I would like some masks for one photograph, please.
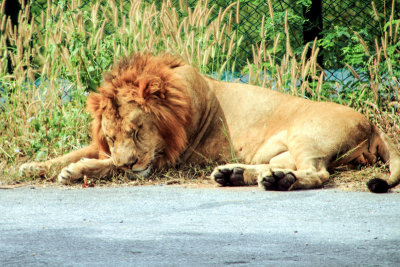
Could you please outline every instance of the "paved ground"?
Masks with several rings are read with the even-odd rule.
[[[255,188],[243,190],[216,188],[184,188],[172,186],[143,186],[145,187],[72,189],[64,188],[23,188],[0,191],[0,265],[5,266],[165,266],[357,266],[400,266],[400,194],[380,194],[344,192],[333,190],[319,190],[292,192],[263,192]]]

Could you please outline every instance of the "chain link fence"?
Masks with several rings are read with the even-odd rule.
[[[345,52],[343,48],[349,46],[356,41],[352,39],[354,31],[361,32],[364,39],[370,43],[374,43],[375,38],[379,40],[383,36],[384,29],[379,19],[388,20],[391,14],[392,0],[375,0],[373,5],[371,1],[359,0],[322,0],[318,1],[280,0],[271,0],[271,5],[274,15],[274,26],[277,31],[284,32],[284,15],[287,10],[290,27],[291,43],[294,50],[300,53],[303,49],[305,44],[304,35],[305,25],[307,21],[305,14],[308,6],[301,3],[321,2],[321,7],[322,25],[317,25],[320,29],[319,38],[324,38],[326,42],[335,43],[332,45],[321,46],[321,64],[324,67],[326,75],[325,79],[334,82],[339,82],[344,83],[353,77],[351,73],[344,65]],[[258,0],[240,0],[239,10],[240,22],[234,26],[238,33],[243,36],[238,67],[243,66],[248,58],[252,58],[252,45],[260,42],[260,33],[263,15],[266,19],[271,17],[269,4],[268,1]],[[223,9],[230,5],[233,1],[221,0],[209,1],[209,5],[215,5],[217,11],[221,8]],[[394,0],[395,10],[400,10],[400,0]],[[193,8],[198,1],[194,0],[187,3]],[[175,0],[174,5],[179,8],[179,1]],[[236,12],[236,6],[233,6],[231,12]],[[393,19],[399,19],[399,15],[395,14]],[[148,0],[147,2],[151,3],[154,1]],[[375,17],[377,13],[379,18]]]

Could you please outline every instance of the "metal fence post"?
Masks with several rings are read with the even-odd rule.
[[[13,29],[16,25],[18,28],[18,15],[21,9],[21,4],[16,0],[5,0],[4,7],[4,13],[6,17],[10,19]],[[8,55],[7,66],[7,71],[10,75],[13,71],[13,69],[10,57]],[[10,48],[10,43],[8,39],[6,39],[6,46]]]
[[[304,45],[309,42],[313,42],[317,37],[318,39],[322,38],[321,31],[323,30],[322,11],[322,0],[312,0],[311,6],[307,8],[307,7],[303,6],[303,14],[306,21],[303,27],[303,31]],[[318,64],[323,68],[323,57],[321,52],[320,52],[317,59]]]

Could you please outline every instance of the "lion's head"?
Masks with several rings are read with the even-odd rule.
[[[94,119],[92,132],[94,141],[98,144],[101,158],[111,157],[115,165],[120,168],[129,169],[147,176],[152,166],[158,167],[166,163],[174,164],[186,146],[187,141],[186,128],[191,124],[192,110],[190,99],[187,93],[185,83],[175,74],[173,69],[184,65],[183,62],[167,54],[159,56],[143,55],[138,54],[122,60],[108,73],[104,77],[104,84],[98,89],[99,93],[91,93],[88,98],[87,106]]]

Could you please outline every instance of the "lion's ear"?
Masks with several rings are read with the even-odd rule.
[[[164,82],[163,81],[160,77],[152,76],[154,77],[147,77],[143,79],[139,80],[139,88],[138,92],[140,97],[145,101],[146,101],[152,98],[161,99],[165,99],[165,95],[166,91]]]
[[[88,97],[87,100],[87,110],[93,115],[97,114],[96,113],[101,107],[102,98],[103,98],[101,94],[96,93],[92,92]]]

